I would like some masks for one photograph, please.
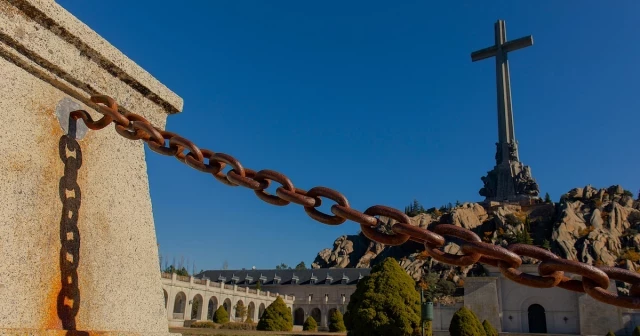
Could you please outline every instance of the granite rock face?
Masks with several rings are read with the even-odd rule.
[[[614,186],[603,189],[587,186],[582,188],[575,188],[563,195],[557,204],[541,203],[528,206],[502,203],[466,203],[441,211],[437,210],[412,217],[410,224],[424,228],[432,228],[443,223],[456,225],[474,231],[484,241],[505,246],[517,242],[525,242],[527,235],[534,245],[543,246],[561,257],[596,265],[616,266],[636,270],[640,264],[640,253],[635,252],[636,248],[640,249],[640,202],[621,186]],[[387,257],[395,257],[412,278],[418,280],[428,272],[439,272],[441,277],[456,281],[470,273],[484,272],[478,265],[462,268],[439,263],[427,256],[420,244],[409,242],[401,246],[388,247],[370,240],[361,233],[357,235],[341,236],[335,241],[333,249],[325,249],[318,254],[311,267],[317,268],[371,267]],[[454,243],[448,243],[443,250],[452,253],[459,253],[459,246]],[[381,216],[381,222],[391,226],[395,221]],[[524,263],[537,263],[534,259],[525,258]]]

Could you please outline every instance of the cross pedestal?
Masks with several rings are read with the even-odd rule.
[[[0,126],[0,201],[0,270],[0,335],[169,335],[163,295],[143,144],[119,137],[112,126],[100,131],[88,131],[83,123],[77,124],[69,121],[69,111],[85,108],[95,119],[102,116],[87,106],[88,97],[95,94],[109,95],[121,103],[122,108],[146,117],[156,126],[164,128],[167,114],[180,112],[183,101],[159,82],[52,0],[0,0]]]

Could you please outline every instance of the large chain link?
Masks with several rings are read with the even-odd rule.
[[[451,224],[438,224],[432,231],[411,225],[409,217],[399,210],[377,204],[361,212],[350,207],[348,199],[341,193],[330,188],[318,186],[307,191],[296,187],[286,175],[272,170],[255,171],[244,167],[239,161],[230,155],[199,148],[192,142],[176,134],[156,128],[143,117],[133,113],[126,112],[121,114],[115,101],[108,96],[93,96],[90,100],[97,104],[103,117],[95,122],[86,111],[75,111],[70,115],[76,119],[82,119],[90,129],[99,130],[114,122],[117,133],[128,139],[145,141],[150,149],[160,154],[174,157],[194,169],[211,174],[219,181],[230,186],[240,186],[253,190],[257,197],[266,202],[278,206],[285,206],[291,203],[301,205],[309,217],[319,222],[330,225],[339,225],[348,220],[358,223],[364,235],[373,241],[392,246],[403,244],[409,240],[423,244],[427,253],[436,261],[457,266],[469,266],[479,262],[497,267],[506,278],[526,286],[541,288],[557,287],[586,294],[599,301],[616,306],[640,310],[640,274],[619,268],[607,267],[597,267],[575,261],[562,259],[545,249],[525,244],[512,244],[506,248],[484,242],[472,231]],[[607,291],[611,279],[631,284],[630,296],[621,296]],[[538,275],[524,273],[518,269],[522,263],[521,255],[539,260]],[[461,249],[462,254],[452,254],[442,250],[448,241],[444,237],[453,237]],[[391,234],[379,230],[384,224],[375,216],[384,216],[398,221],[390,227]],[[321,197],[336,202],[330,207],[331,214],[323,213],[317,209],[322,203]],[[265,191],[272,182],[280,184],[273,196]],[[581,275],[581,280],[569,279],[563,272]],[[226,174],[222,171],[227,165],[231,168]]]

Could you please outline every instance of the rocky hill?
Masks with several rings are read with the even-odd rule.
[[[534,244],[548,249],[561,257],[597,265],[617,266],[636,271],[640,269],[640,201],[633,199],[633,194],[617,185],[602,190],[587,186],[583,188],[576,188],[563,195],[558,203],[547,202],[531,205],[466,203],[455,206],[438,209],[433,208],[411,217],[411,224],[419,227],[430,228],[442,223],[457,225],[475,231],[484,241],[505,246],[514,242]],[[441,278],[458,283],[465,276],[485,272],[479,265],[463,268],[438,263],[425,254],[421,245],[410,241],[401,246],[388,247],[370,240],[361,233],[357,235],[340,236],[334,243],[333,248],[320,251],[312,264],[313,268],[369,268],[388,257],[395,257],[404,269],[417,281],[430,272],[440,274]],[[449,242],[444,250],[451,253],[457,253],[459,246]],[[393,220],[382,217],[383,223],[392,224]],[[524,260],[526,264],[536,260]]]

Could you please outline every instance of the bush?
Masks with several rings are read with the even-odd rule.
[[[191,328],[213,328],[213,329],[217,328],[216,324],[215,324],[211,321],[198,321],[200,322],[195,322],[190,325]]]
[[[343,316],[341,312],[337,310],[336,310],[331,314],[329,322],[329,331],[334,332],[342,332],[346,331],[346,327],[343,320]]]
[[[213,322],[220,324],[225,324],[223,323],[229,322],[229,317],[227,311],[225,310],[223,305],[221,305],[215,312],[213,318]]]
[[[288,308],[280,296],[278,296],[275,301],[268,306],[264,312],[257,326],[257,330],[268,331],[291,331],[293,327],[293,323],[292,316]]]
[[[252,324],[254,323],[251,317],[247,317],[245,321],[243,322],[246,323]]]
[[[432,330],[432,322],[430,321],[426,321],[424,322],[425,326],[425,336],[431,336],[433,335]],[[422,336],[422,331],[420,326],[414,331],[413,336]]]
[[[486,336],[483,326],[473,312],[465,307],[462,307],[455,313],[451,321],[449,328],[449,332],[451,336]]]
[[[228,322],[219,327],[221,328],[219,329],[238,330],[256,330],[256,326],[253,324],[238,322]]]
[[[399,265],[393,258],[388,258],[373,268],[370,274],[359,281],[354,292],[351,296],[344,319],[349,336],[385,336],[389,335],[400,336],[410,336],[420,325],[420,295],[415,289],[415,282]]]
[[[632,336],[640,336],[640,326],[637,326],[634,330],[632,334]]]
[[[303,331],[317,331],[317,324],[315,320],[312,316],[309,316],[306,320],[303,325]]]
[[[608,336],[617,336],[611,331],[610,331],[605,335]]]
[[[483,328],[486,334],[486,336],[498,336],[498,333],[496,329],[492,326],[488,320],[484,320],[482,323]]]

